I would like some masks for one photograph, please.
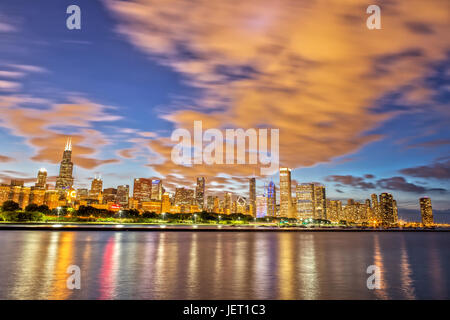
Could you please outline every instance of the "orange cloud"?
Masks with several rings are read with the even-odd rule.
[[[183,74],[189,84],[202,90],[203,95],[190,110],[173,109],[161,117],[173,122],[176,127],[191,129],[195,120],[202,120],[204,128],[251,128],[266,127],[280,129],[280,153],[281,165],[295,168],[330,161],[336,157],[351,153],[381,137],[364,134],[392,115],[371,113],[371,107],[380,97],[403,86],[413,83],[425,75],[431,62],[444,59],[449,47],[446,40],[449,24],[446,1],[392,1],[381,4],[382,30],[368,30],[365,24],[368,16],[365,12],[367,5],[357,1],[263,1],[259,0],[237,1],[198,1],[194,7],[189,0],[141,0],[129,1],[105,0],[106,5],[116,16],[119,22],[119,32],[127,36],[131,43],[162,63]],[[170,160],[170,144],[161,138],[151,142],[151,148],[167,160],[162,164],[148,164],[163,174],[178,173],[188,177],[203,173],[213,177],[225,172],[241,175],[250,175],[256,169],[249,166],[220,167],[203,165],[190,167],[176,166]],[[417,92],[416,96],[424,97],[428,93]]]
[[[116,159],[98,159],[98,152],[102,147],[110,143],[101,132],[92,128],[94,123],[100,121],[114,121],[121,118],[108,113],[109,107],[93,103],[87,100],[75,99],[74,103],[52,105],[45,109],[41,109],[21,106],[42,100],[19,96],[13,97],[6,97],[0,96],[0,106],[2,110],[2,118],[0,126],[9,129],[13,135],[25,138],[28,144],[36,149],[36,153],[32,156],[31,160],[42,162],[58,163],[61,159],[62,149],[65,144],[67,136],[71,136],[74,149],[73,160],[78,166],[88,169],[92,169],[103,164],[116,163],[120,161]]]
[[[14,160],[13,158],[7,156],[1,155],[0,156],[0,162],[10,162]]]

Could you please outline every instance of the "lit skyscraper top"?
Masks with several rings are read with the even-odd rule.
[[[71,151],[72,149],[72,145],[71,138],[69,137],[66,142],[65,149],[65,151]]]
[[[62,191],[60,190],[70,189],[73,185],[74,180],[72,175],[73,171],[73,164],[71,160],[72,151],[72,147],[71,138],[68,138],[63,154],[63,158],[60,164],[60,168],[59,175],[56,179],[56,189]]]

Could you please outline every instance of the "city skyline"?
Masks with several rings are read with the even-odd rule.
[[[269,184],[264,186],[262,193],[256,192],[256,178],[252,177],[248,179],[249,190],[246,198],[241,194],[223,190],[223,197],[222,201],[216,194],[206,193],[207,181],[206,177],[196,177],[196,186],[191,189],[179,186],[169,193],[164,187],[161,178],[135,178],[131,195],[129,185],[120,185],[115,187],[104,188],[101,176],[97,175],[92,179],[90,189],[73,187],[75,179],[72,175],[74,164],[71,160],[72,152],[71,137],[66,142],[60,165],[59,175],[54,186],[47,183],[47,170],[43,168],[39,169],[34,186],[24,191],[24,181],[15,179],[10,181],[10,185],[2,184],[3,188],[8,187],[10,191],[1,189],[1,201],[14,200],[23,208],[32,203],[38,205],[54,203],[50,208],[65,206],[74,206],[97,204],[108,210],[131,209],[164,213],[164,207],[170,212],[179,213],[188,212],[192,213],[202,211],[226,214],[240,213],[256,217],[281,217],[302,220],[330,220],[336,222],[343,220],[352,221],[356,223],[381,221],[392,224],[396,223],[400,220],[397,202],[391,193],[384,192],[379,195],[373,193],[362,202],[351,198],[347,198],[347,203],[343,205],[343,200],[326,198],[326,186],[316,183],[298,183],[292,187],[291,168],[280,168],[280,198],[276,199],[276,186],[271,179]],[[419,200],[419,205],[421,220],[424,225],[431,225],[434,219],[432,211],[431,198],[422,196]],[[48,195],[42,192],[47,190],[52,193]],[[60,201],[55,201],[57,195]],[[216,198],[218,202],[210,200]]]
[[[327,197],[345,200],[347,195],[364,202],[368,194],[387,191],[396,194],[400,211],[418,214],[417,199],[426,195],[432,197],[434,211],[450,214],[450,173],[448,117],[448,47],[444,42],[448,22],[437,5],[423,8],[421,2],[395,3],[397,16],[382,16],[387,29],[369,30],[365,27],[366,11],[351,1],[340,5],[339,10],[331,12],[319,2],[308,8],[308,17],[298,19],[285,3],[266,16],[259,12],[257,2],[250,2],[247,7],[234,10],[231,2],[225,5],[220,21],[212,21],[216,8],[210,3],[203,4],[202,23],[183,15],[182,6],[174,6],[174,14],[180,18],[173,28],[165,7],[161,5],[162,14],[143,0],[140,10],[163,26],[156,31],[151,21],[142,22],[136,14],[120,1],[78,1],[83,17],[81,30],[68,30],[64,24],[67,4],[43,0],[39,14],[15,1],[1,2],[0,106],[3,112],[0,135],[4,142],[0,158],[0,180],[5,183],[17,179],[34,182],[37,170],[44,166],[48,171],[48,180],[54,183],[59,169],[60,149],[68,136],[72,136],[77,187],[89,187],[93,176],[101,173],[106,188],[124,184],[132,186],[134,177],[164,177],[167,189],[187,181],[193,185],[197,176],[210,177],[208,188],[218,191],[226,187],[235,193],[248,190],[247,180],[258,169],[247,165],[224,167],[200,165],[190,168],[171,164],[168,137],[177,128],[191,128],[194,120],[202,120],[208,127],[271,128],[280,129],[280,166],[291,168],[292,179],[299,182],[318,182],[327,186]],[[264,183],[280,180],[277,174],[264,181],[259,178],[255,188],[261,192]],[[129,8],[138,8],[137,1],[129,1]],[[318,26],[324,18],[328,23],[325,29]],[[414,16],[413,12],[424,12],[421,17]],[[211,31],[207,36],[202,33],[203,28]]]
[[[321,302],[347,300],[353,305],[372,299],[378,305],[400,300],[444,300],[450,298],[450,45],[450,1],[446,0],[396,0],[369,2],[358,0],[74,0],[0,0],[0,14],[0,280],[0,300],[41,300],[56,301],[145,300],[146,313],[160,313],[166,318],[288,318]],[[129,312],[132,308],[112,308],[109,302],[104,308]]]

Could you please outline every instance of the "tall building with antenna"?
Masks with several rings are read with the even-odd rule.
[[[71,138],[68,138],[65,147],[62,160],[60,164],[59,176],[56,179],[56,190],[62,191],[70,189],[73,185],[74,179],[72,175],[73,173],[73,164],[71,160],[72,150],[72,145]]]

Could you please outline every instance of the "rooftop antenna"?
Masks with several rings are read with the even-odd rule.
[[[65,149],[65,151],[70,151],[72,150],[72,146],[71,137],[69,137],[66,142]]]

